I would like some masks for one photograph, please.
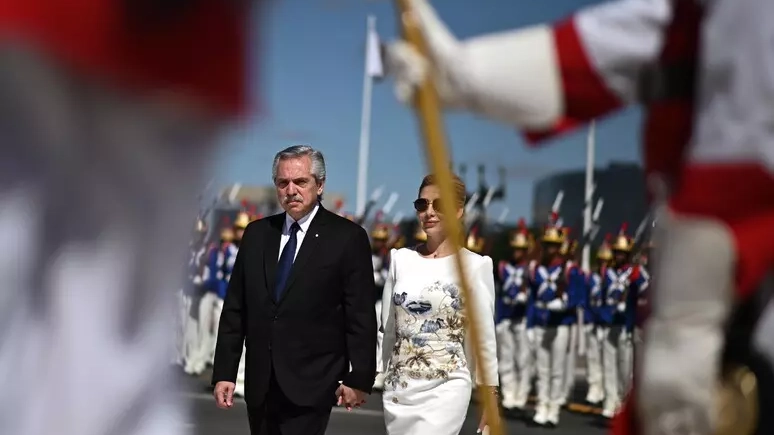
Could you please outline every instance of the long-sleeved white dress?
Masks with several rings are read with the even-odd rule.
[[[412,249],[391,250],[391,263],[383,294],[382,324],[384,331],[382,364],[387,368],[383,396],[385,422],[388,435],[458,435],[465,419],[474,382],[483,385],[483,373],[488,385],[498,385],[494,314],[495,293],[493,264],[490,257],[479,255],[465,249],[460,250],[472,292],[471,301],[463,301],[453,256],[436,259],[425,258]],[[476,310],[479,330],[482,336],[483,365],[476,371],[472,352],[466,352],[469,344],[466,312]]]

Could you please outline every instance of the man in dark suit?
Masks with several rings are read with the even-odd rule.
[[[361,405],[374,384],[376,365],[376,327],[373,272],[368,235],[362,227],[323,208],[320,202],[326,177],[324,158],[320,152],[308,146],[292,146],[274,156],[273,178],[284,213],[252,222],[246,229],[232,274],[220,320],[212,381],[217,405],[223,409],[233,406],[233,391],[244,340],[246,351],[245,399],[252,433],[257,435],[264,421],[271,435],[324,435],[332,406],[338,403],[350,409]]]

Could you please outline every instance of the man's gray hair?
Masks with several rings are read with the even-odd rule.
[[[326,179],[326,168],[323,154],[319,151],[308,145],[293,145],[277,153],[274,158],[272,172],[272,179],[276,183],[279,161],[307,156],[311,159],[311,172],[318,184],[322,184]]]

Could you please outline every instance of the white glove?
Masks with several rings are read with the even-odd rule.
[[[565,302],[559,299],[554,299],[546,305],[546,308],[551,311],[562,311],[567,308]]]
[[[519,30],[497,33],[458,42],[426,0],[409,0],[413,16],[425,40],[430,62],[406,42],[396,42],[387,47],[385,61],[387,72],[395,78],[396,97],[405,104],[413,101],[414,90],[425,80],[430,70],[442,104],[448,108],[466,109],[518,127],[542,129],[552,127],[563,111],[563,100],[552,31],[549,26],[541,25]]]
[[[676,218],[667,213],[658,217],[659,225],[656,230],[656,243],[662,246],[654,275],[659,277],[657,295],[652,299],[653,309],[644,332],[646,336],[638,355],[642,357],[640,376],[642,381],[637,383],[636,400],[643,428],[643,435],[700,434],[714,434],[718,412],[715,406],[716,390],[724,338],[724,327],[732,306],[732,293],[735,258],[733,239],[729,230],[720,223],[692,218]]]
[[[625,312],[626,308],[626,306],[625,302],[619,302],[617,305],[617,311],[621,313]]]
[[[519,292],[516,298],[516,301],[519,303],[526,303],[528,298],[527,294],[523,292]]]
[[[202,284],[202,280],[200,276],[199,277],[198,275],[193,278],[192,283],[195,285],[200,285]]]

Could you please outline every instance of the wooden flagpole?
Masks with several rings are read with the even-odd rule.
[[[453,185],[449,154],[446,143],[438,94],[429,76],[415,94],[415,105],[426,149],[426,156],[432,173],[436,174],[441,195],[443,211],[446,216],[456,215]],[[400,25],[404,40],[412,45],[428,59],[426,44],[410,10],[410,0],[396,0]],[[497,397],[486,388],[477,388],[480,398],[479,403],[483,404],[489,430],[491,435],[503,435],[501,422],[499,414]],[[471,346],[475,357],[476,367],[484,367],[481,350],[481,336],[478,326],[477,314],[475,310],[467,310],[467,325],[472,341]],[[462,245],[464,236],[462,223],[454,218],[444,221],[449,235],[453,239],[457,253]],[[463,299],[470,301],[471,292],[467,275],[462,263],[462,258],[455,253],[454,259],[462,289]],[[488,379],[485,370],[476,370],[484,377],[478,382],[482,385],[494,385],[494,379]]]

